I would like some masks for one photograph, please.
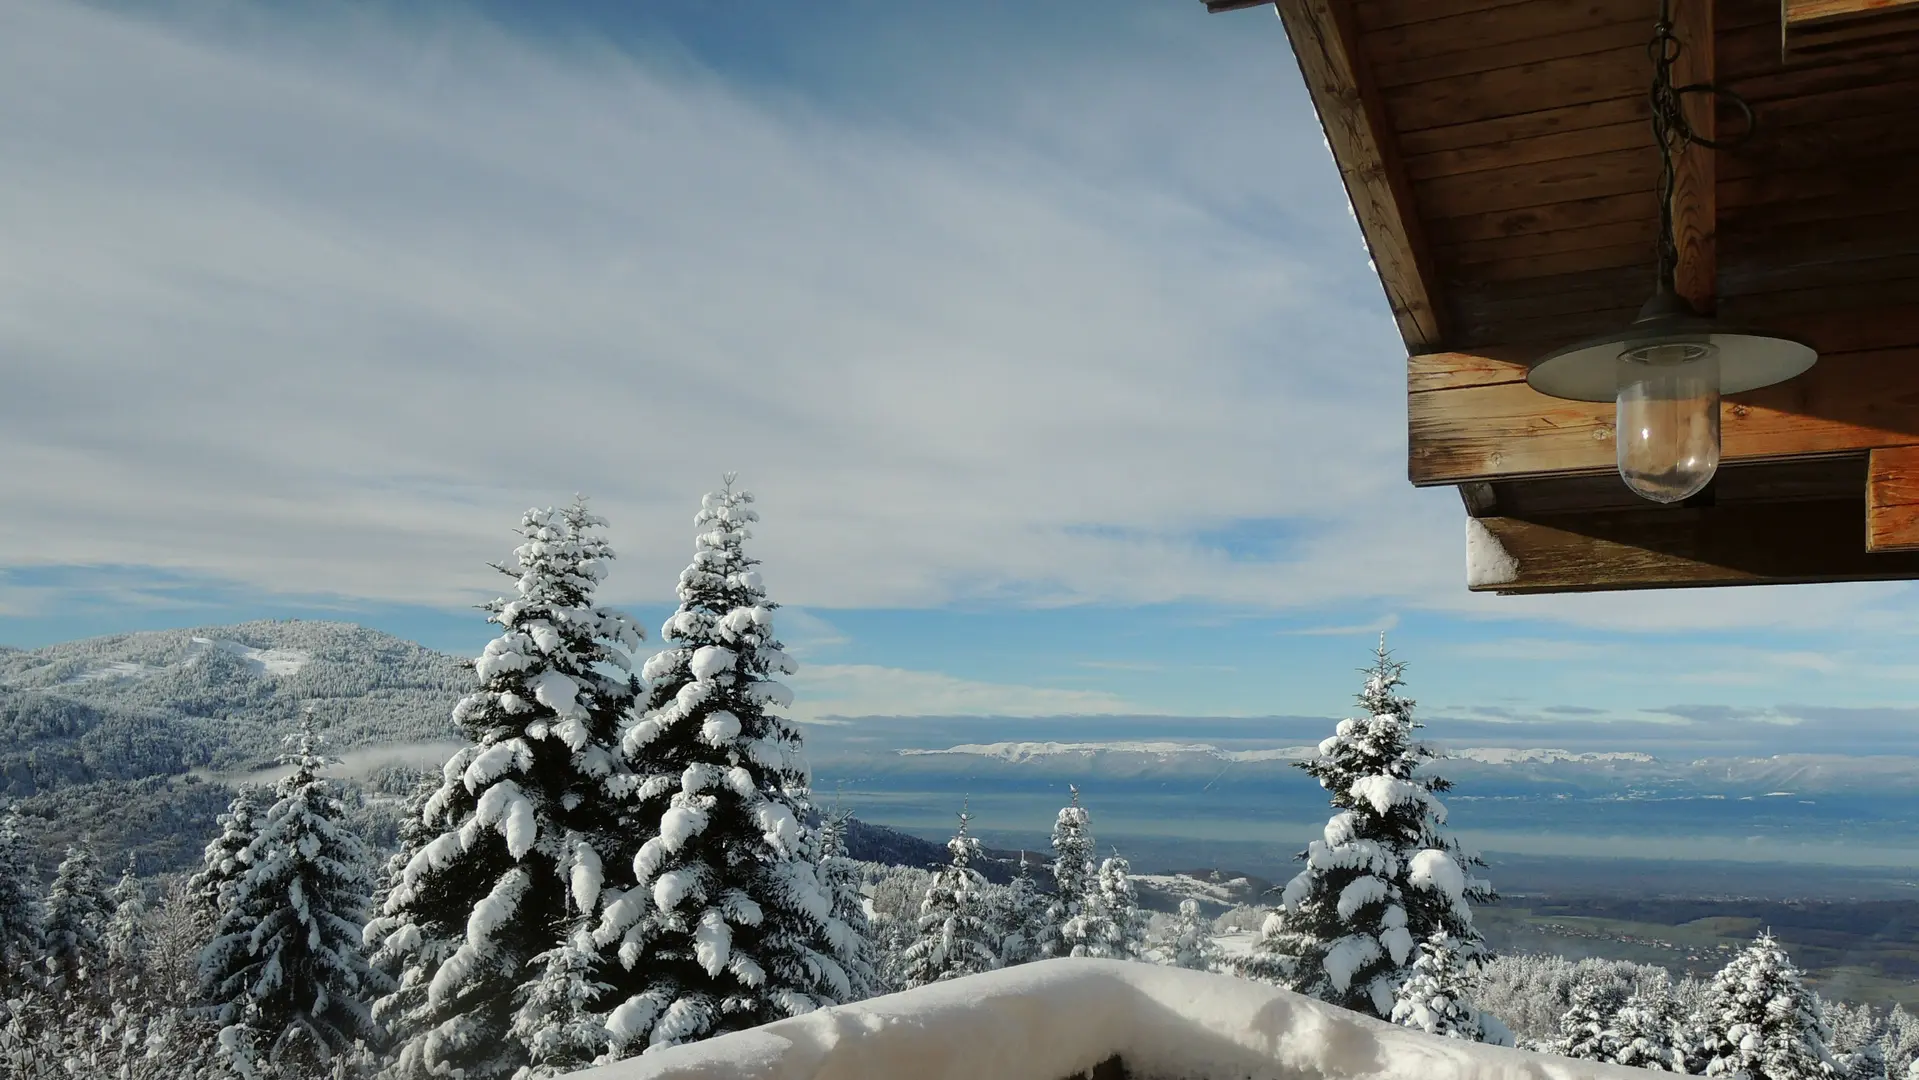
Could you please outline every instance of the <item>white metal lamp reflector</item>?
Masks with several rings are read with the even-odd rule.
[[[1617,402],[1615,437],[1619,470],[1628,487],[1645,498],[1664,503],[1679,502],[1703,490],[1717,469],[1720,450],[1720,397],[1782,382],[1808,370],[1818,358],[1815,350],[1800,341],[1733,327],[1693,314],[1675,294],[1661,288],[1626,330],[1566,346],[1532,362],[1526,381],[1539,392],[1564,399]]]

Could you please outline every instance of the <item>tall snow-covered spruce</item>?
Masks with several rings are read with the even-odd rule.
[[[1471,903],[1496,899],[1490,885],[1470,874],[1485,863],[1442,831],[1447,812],[1436,796],[1451,785],[1424,767],[1439,752],[1415,740],[1414,702],[1399,695],[1404,664],[1387,653],[1383,634],[1359,697],[1361,716],[1341,721],[1334,735],[1320,743],[1318,757],[1298,764],[1330,792],[1337,812],[1300,857],[1307,866],[1284,887],[1281,909],[1268,918],[1252,954],[1237,965],[1242,974],[1283,985],[1334,1004],[1391,1019],[1399,984],[1412,975],[1417,943],[1439,935],[1452,938],[1451,960],[1470,968],[1484,953],[1483,940],[1474,924]]]
[[[130,998],[138,984],[146,949],[145,933],[149,915],[146,889],[139,877],[135,858],[130,854],[120,878],[110,894],[113,909],[102,936],[104,958],[114,997],[121,999]]]
[[[473,742],[447,760],[439,787],[420,807],[419,847],[388,883],[381,913],[366,926],[365,939],[379,965],[397,973],[397,988],[374,1007],[398,1042],[391,1074],[403,1080],[462,1071],[467,1080],[510,1076],[531,1064],[530,1046],[576,1046],[577,1040],[547,1038],[543,1021],[520,1010],[545,1010],[554,999],[521,988],[552,981],[545,969],[582,962],[568,946],[575,915],[598,915],[605,853],[625,847],[614,779],[622,774],[616,740],[641,689],[628,656],[644,637],[633,619],[592,601],[614,555],[599,531],[606,524],[578,502],[563,510],[530,510],[523,516],[513,562],[495,567],[514,582],[515,596],[485,605],[500,632],[474,664],[481,686],[454,709],[454,720]],[[577,1015],[569,1008],[550,1020],[577,1033]],[[582,986],[605,974],[588,970]],[[588,1063],[547,1060],[554,1067]]]
[[[333,782],[318,773],[333,760],[320,753],[320,736],[309,727],[288,738],[289,750],[280,760],[294,770],[275,786],[275,801],[265,812],[248,851],[245,871],[232,883],[230,901],[203,956],[203,969],[221,1021],[220,1046],[240,1075],[317,1076],[338,1055],[378,1036],[368,1005],[377,979],[361,953],[361,933],[371,892],[364,845],[343,823],[346,811]]]
[[[845,1001],[854,989],[832,943],[850,932],[833,914],[833,901],[817,878],[817,844],[808,835],[809,779],[799,730],[777,711],[790,706],[791,693],[777,678],[795,669],[773,632],[773,609],[744,544],[757,515],[730,473],[722,490],[707,495],[698,514],[695,557],[678,581],[679,606],[661,632],[674,646],[649,658],[642,672],[652,688],[643,717],[628,729],[622,742],[631,799],[625,834],[646,839],[632,858],[626,889],[609,903],[594,936],[602,946],[616,946],[620,967],[609,975],[619,1003],[607,1018],[616,1056],[705,1038]]]
[[[939,870],[925,893],[918,923],[919,936],[903,955],[906,987],[911,988],[990,970],[1000,966],[992,944],[995,933],[986,916],[984,900],[985,878],[971,865],[982,857],[978,839],[967,834],[970,816],[962,810],[956,835],[948,844],[950,864]]]
[[[43,964],[53,990],[60,995],[80,994],[103,999],[108,988],[102,984],[103,938],[113,906],[100,876],[97,859],[89,843],[68,846],[44,901],[41,934],[44,951]]]
[[[1056,886],[1053,901],[1046,914],[1045,938],[1041,943],[1041,952],[1050,957],[1076,955],[1076,950],[1083,946],[1080,917],[1088,895],[1096,886],[1095,850],[1089,812],[1080,804],[1078,787],[1069,785],[1070,803],[1058,812],[1052,836],[1053,861],[1052,870]]]

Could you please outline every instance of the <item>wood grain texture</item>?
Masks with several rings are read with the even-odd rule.
[[[1407,158],[1478,148],[1496,153],[1510,144],[1557,134],[1568,135],[1616,124],[1637,122],[1643,125],[1651,113],[1643,87],[1639,92],[1575,105],[1541,109],[1399,134],[1398,143]],[[1586,152],[1575,143],[1533,160],[1546,160]],[[1644,145],[1652,145],[1648,134]]]
[[[1919,7],[1919,0],[1784,0],[1784,17],[1788,30],[1827,20],[1869,15]]]
[[[1919,551],[1919,446],[1875,449],[1869,459],[1866,489],[1866,541],[1869,552]]]
[[[1700,314],[1713,314],[1717,295],[1715,151],[1695,143],[1684,146],[1675,161],[1674,189],[1671,193],[1673,236],[1677,251],[1674,290]],[[1674,32],[1682,46],[1673,66],[1672,76],[1676,86],[1711,84],[1715,79],[1713,0],[1682,0],[1674,12]],[[1711,142],[1716,138],[1716,109],[1709,95],[1683,95],[1681,101],[1687,121],[1698,138]]]
[[[1527,164],[1515,164],[1500,169],[1432,178],[1416,185],[1420,205],[1431,218],[1461,217],[1654,190],[1660,168],[1657,154],[1648,137],[1627,148]]]
[[[1644,93],[1651,79],[1651,65],[1643,43],[1604,52],[1519,65],[1383,90],[1388,110],[1399,132],[1407,132],[1621,98]]]
[[[1277,7],[1388,298],[1397,325],[1409,351],[1422,351],[1442,341],[1441,305],[1434,293],[1436,278],[1409,186],[1381,110],[1380,96],[1352,45],[1356,32],[1349,0],[1279,0]]]
[[[1472,519],[1497,542],[1511,562],[1506,578],[1475,589],[1510,594],[1904,579],[1919,577],[1919,554],[1866,552],[1864,502],[1852,499],[1722,505],[1693,509],[1649,506],[1525,519],[1495,516]]]

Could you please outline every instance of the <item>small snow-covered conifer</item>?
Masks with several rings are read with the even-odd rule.
[[[1613,1015],[1609,1032],[1603,1041],[1612,1045],[1610,1062],[1652,1071],[1683,1073],[1686,1067],[1685,1020],[1673,995],[1670,978],[1662,971],[1655,976],[1641,979],[1638,986]]]
[[[564,510],[530,510],[523,516],[512,562],[494,567],[514,582],[514,596],[485,605],[500,632],[474,663],[480,686],[454,709],[453,719],[472,742],[447,760],[438,789],[419,806],[420,824],[409,859],[388,882],[380,912],[366,927],[365,940],[380,968],[395,974],[396,989],[375,1004],[375,1013],[398,1043],[390,1072],[399,1080],[463,1071],[467,1080],[503,1078],[530,1064],[528,1045],[512,1033],[523,986],[547,980],[542,964],[561,958],[573,917],[600,911],[604,853],[624,845],[614,781],[622,773],[615,741],[640,691],[628,658],[643,636],[629,616],[593,602],[614,555],[599,530],[606,524],[578,501]]]
[[[1395,1023],[1451,1038],[1511,1047],[1515,1039],[1505,1024],[1474,1006],[1469,993],[1469,969],[1461,962],[1456,940],[1442,932],[1420,943],[1411,976],[1399,985],[1390,1019]]]
[[[829,940],[834,957],[847,976],[849,987],[848,1001],[864,1000],[881,992],[878,981],[876,952],[872,929],[865,909],[859,867],[846,853],[846,836],[851,824],[851,815],[834,812],[823,816],[819,831],[819,875],[822,886],[831,898],[833,916],[844,930]]]
[[[1550,1052],[1577,1059],[1611,1062],[1620,1048],[1620,1038],[1615,1029],[1616,1017],[1628,999],[1630,987],[1608,973],[1596,973],[1572,985],[1570,993],[1570,1006],[1559,1021],[1557,1034],[1550,1044]]]
[[[1116,959],[1136,959],[1143,945],[1143,926],[1139,913],[1136,892],[1130,880],[1130,866],[1127,860],[1116,855],[1103,861],[1082,903],[1080,913],[1071,919],[1063,931],[1063,937],[1073,942],[1072,956]]]
[[[207,933],[229,905],[231,884],[245,871],[248,851],[257,833],[259,816],[265,804],[265,791],[253,785],[241,785],[230,801],[226,812],[217,819],[218,832],[203,850],[201,867],[188,879],[187,888],[197,900]]]
[[[109,895],[113,908],[102,937],[105,966],[116,997],[126,997],[137,983],[144,961],[146,924],[148,913],[146,889],[138,875],[135,857],[130,853],[122,875]]]
[[[38,958],[41,953],[41,919],[38,900],[39,882],[28,842],[23,834],[17,808],[10,807],[4,817],[0,817],[0,990],[14,982],[14,973],[22,966]]]
[[[1334,735],[1320,744],[1318,756],[1298,764],[1330,792],[1336,813],[1300,858],[1307,864],[1282,890],[1282,910],[1269,917],[1251,956],[1236,966],[1244,975],[1278,983],[1340,1006],[1389,1018],[1398,984],[1411,974],[1416,942],[1444,934],[1457,942],[1452,952],[1460,964],[1474,967],[1485,952],[1470,905],[1496,898],[1490,886],[1470,873],[1485,863],[1444,833],[1445,808],[1435,796],[1451,786],[1424,766],[1439,753],[1414,738],[1413,701],[1399,695],[1404,665],[1387,653],[1383,635],[1359,697],[1362,716],[1341,721]]]
[[[1774,937],[1766,931],[1715,976],[1702,1020],[1704,1049],[1707,1059],[1705,1075],[1762,1080],[1802,1080],[1838,1076],[1840,1071],[1827,1046],[1831,1034],[1816,996],[1802,984],[1800,973]]]
[[[378,1035],[368,1004],[377,980],[360,950],[361,931],[371,893],[363,845],[342,823],[345,810],[333,783],[318,774],[332,760],[320,752],[321,739],[308,722],[300,734],[290,735],[281,762],[294,770],[273,789],[277,800],[262,814],[242,872],[231,884],[230,901],[202,958],[202,971],[222,1029],[219,1040],[237,1072],[264,1065],[292,1075],[317,1075],[339,1054]]]
[[[146,986],[158,999],[173,1002],[191,1002],[197,997],[199,984],[199,953],[207,941],[211,928],[207,923],[199,898],[189,887],[184,877],[174,876],[166,880],[145,931],[142,967],[146,975]]]
[[[971,866],[981,857],[979,841],[966,832],[971,816],[962,810],[957,833],[948,844],[950,863],[936,874],[922,901],[916,941],[904,952],[905,985],[910,988],[991,970],[999,966],[992,944],[993,930],[984,915],[982,900],[985,878]]]
[[[1159,952],[1163,962],[1169,965],[1190,970],[1209,971],[1217,970],[1220,963],[1220,953],[1210,920],[1206,919],[1197,900],[1188,898],[1181,901],[1177,916],[1169,925],[1159,947]]]
[[[1043,958],[1042,943],[1047,935],[1049,901],[1034,879],[1026,852],[1022,851],[1018,870],[1008,887],[998,891],[998,904],[993,913],[998,955],[1002,966],[1012,966]]]
[[[42,933],[45,952],[44,967],[57,994],[105,992],[105,986],[97,986],[103,960],[102,938],[113,907],[100,876],[96,858],[89,843],[68,846],[45,900]]]
[[[614,1037],[613,1058],[766,1023],[846,1000],[855,988],[834,953],[847,931],[818,877],[818,840],[805,823],[810,815],[809,778],[799,727],[779,714],[791,705],[791,692],[778,678],[796,669],[774,634],[774,609],[745,543],[758,516],[730,473],[722,490],[706,495],[697,517],[695,559],[679,576],[677,609],[661,632],[674,645],[648,659],[642,672],[652,688],[642,717],[626,729],[621,745],[629,771],[624,835],[642,841],[616,859],[622,892],[608,904],[594,935],[599,945],[616,947],[619,964],[608,974],[617,1003],[606,1021]]]
[[[581,916],[564,941],[552,951],[535,958],[540,978],[520,990],[525,1000],[515,1015],[511,1033],[527,1047],[529,1064],[516,1074],[516,1080],[558,1076],[584,1068],[604,1054],[610,1038],[599,1006],[610,987],[597,977],[603,963],[586,918]]]
[[[1058,812],[1052,836],[1053,861],[1052,870],[1055,882],[1054,898],[1047,914],[1047,932],[1041,948],[1047,956],[1071,956],[1085,943],[1075,935],[1081,924],[1077,923],[1088,894],[1096,885],[1095,850],[1089,812],[1080,804],[1078,787],[1069,785],[1072,801]]]

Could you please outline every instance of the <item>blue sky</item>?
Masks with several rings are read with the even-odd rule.
[[[1268,10],[1207,18],[1196,3],[768,3],[308,5],[217,2],[98,5],[0,0],[0,266],[0,643],[30,646],[92,634],[280,616],[354,619],[451,651],[474,652],[518,511],[589,492],[622,556],[608,593],[656,628],[688,555],[698,497],[732,469],[762,498],[757,550],[806,669],[796,681],[803,715],[1339,715],[1375,633],[1388,628],[1424,702],[1451,715],[1511,718],[1517,742],[1548,738],[1567,707],[1614,719],[1729,718],[1803,726],[1819,707],[1905,708],[1918,680],[1910,588],[1901,584],[1513,599],[1464,592],[1462,514],[1451,490],[1415,492],[1404,480],[1403,354],[1278,24]]]

